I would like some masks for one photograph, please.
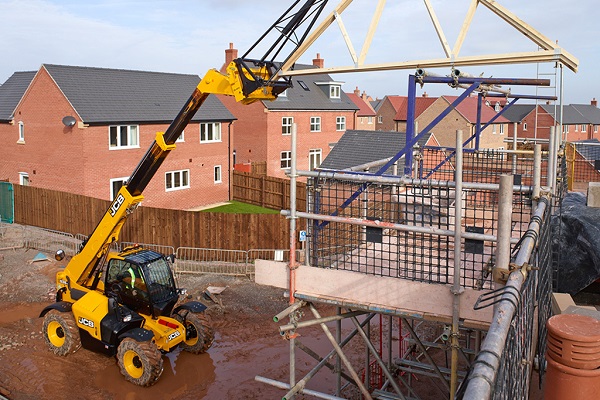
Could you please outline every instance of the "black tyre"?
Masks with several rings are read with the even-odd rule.
[[[152,341],[139,342],[131,338],[125,338],[119,345],[117,353],[117,357],[120,370],[127,380],[139,386],[151,386],[156,382],[162,373],[163,369],[163,362],[161,353]]]
[[[72,313],[68,312],[60,312],[57,310],[51,310],[45,315],[42,330],[45,341],[52,352],[57,355],[64,356],[74,352],[81,347],[81,341],[79,331]]]
[[[186,338],[182,344],[182,348],[187,351],[196,354],[205,353],[211,346],[214,339],[214,332],[208,316],[204,313],[194,313],[187,310],[180,310],[174,317],[185,326],[186,332]]]

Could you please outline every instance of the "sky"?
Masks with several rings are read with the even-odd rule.
[[[17,71],[36,71],[44,63],[53,64],[195,74],[202,77],[211,68],[220,68],[224,61],[224,51],[232,42],[241,55],[259,38],[290,5],[293,1],[195,0],[0,0],[0,51],[3,56],[0,65],[0,84]],[[600,23],[600,8],[595,0],[498,0],[500,4],[580,60],[577,74],[564,67],[562,85],[558,81],[554,88],[511,87],[511,93],[549,95],[560,94],[561,85],[564,104],[589,104],[592,98],[600,98],[600,79],[596,70],[600,62]],[[444,58],[444,53],[423,1],[415,0],[387,0],[365,64]],[[476,56],[538,50],[536,45],[483,6],[479,5],[460,54]],[[343,90],[350,93],[357,87],[375,99],[388,95],[406,95],[408,76],[415,71],[398,70],[339,74],[331,75],[334,80],[344,82]],[[300,63],[311,64],[317,53],[325,60],[325,67],[354,65],[338,25],[334,24],[316,41],[300,59]],[[373,0],[356,0],[341,14],[341,20],[357,52],[362,48],[377,2]],[[471,74],[507,78],[555,78],[554,64],[460,67],[461,71]],[[468,10],[470,0],[430,0],[449,44],[452,48]],[[429,84],[417,90],[419,95],[458,95],[457,90],[441,84]],[[327,15],[340,0],[330,0],[321,18]],[[430,71],[437,74],[446,75],[451,71],[447,68]],[[250,54],[257,58],[263,54]]]

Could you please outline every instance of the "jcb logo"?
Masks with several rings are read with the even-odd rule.
[[[123,196],[124,195],[119,194],[115,200],[113,202],[110,207],[109,211],[111,216],[114,216],[121,206],[125,200]]]
[[[89,326],[87,327],[94,328],[94,322],[88,319],[81,317],[79,317],[78,321],[80,325]]]
[[[178,337],[179,335],[180,337],[180,332],[178,331],[176,331],[174,332],[168,336],[168,341],[170,341]]]

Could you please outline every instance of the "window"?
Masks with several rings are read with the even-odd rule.
[[[525,121],[523,124],[523,131],[527,131],[527,124]]]
[[[291,166],[291,151],[282,151],[281,154],[280,160],[281,164],[280,164],[282,169],[290,168]]]
[[[598,125],[594,125],[593,128],[594,133],[597,133],[598,131]]]
[[[330,88],[330,98],[335,99],[339,99],[341,96],[341,87],[337,85],[331,85]]]
[[[581,132],[586,132],[587,130],[587,125],[583,124],[581,126]]]
[[[563,125],[563,133],[568,133],[569,131],[569,126],[567,125]]]
[[[378,118],[377,122],[380,123],[384,122],[383,121],[383,116],[379,115],[381,116],[376,117]]]
[[[282,117],[282,135],[290,135],[291,133],[292,126],[293,122],[293,117]]]
[[[321,130],[321,117],[311,117],[310,120],[310,131],[313,132],[320,132]]]
[[[578,132],[578,125],[577,124],[573,125],[575,126],[575,132]]]
[[[114,199],[117,194],[122,186],[124,186],[129,178],[130,177],[123,177],[119,178],[115,178],[110,180],[110,199]]]
[[[495,112],[499,112],[500,110],[500,103],[498,102],[496,102],[494,108]]]
[[[366,123],[371,124],[373,123],[373,117],[371,116],[368,117],[368,122]]]
[[[166,191],[178,190],[188,188],[190,187],[189,176],[189,170],[181,170],[177,171],[170,171],[165,173],[165,187]]]
[[[129,126],[109,126],[109,149],[137,148],[139,148],[139,131],[137,125],[131,125]]]
[[[19,172],[19,184],[23,186],[29,186],[29,177],[28,173],[23,172]]]
[[[214,167],[214,183],[221,183],[222,181],[222,177],[221,166],[219,165]]]
[[[183,130],[178,138],[177,137],[176,143],[180,142],[184,142],[185,141],[184,138],[184,132]]]
[[[497,133],[497,124],[492,124],[492,133],[495,134]]]
[[[310,90],[304,81],[299,80],[298,83],[305,91],[309,91]]]
[[[21,121],[19,121],[18,126],[19,133],[19,137],[18,142],[24,143],[25,139],[24,134],[24,123]]]
[[[321,162],[322,154],[322,150],[320,149],[310,149],[309,152],[309,168],[311,171],[314,170],[320,166]]]
[[[500,130],[500,135],[504,135],[504,124],[500,124],[499,126],[500,126],[499,132]]]
[[[346,117],[344,116],[339,116],[337,117],[336,118],[336,131],[345,131],[346,129]]]
[[[221,142],[221,123],[217,122],[213,123],[200,123],[200,143]]]

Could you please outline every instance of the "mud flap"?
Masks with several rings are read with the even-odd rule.
[[[207,306],[197,301],[190,301],[180,305],[173,310],[173,314],[177,314],[180,310],[184,309],[190,311],[194,313],[198,313],[202,312],[207,309]]]
[[[39,316],[40,317],[44,317],[49,311],[54,309],[59,311],[60,312],[70,312],[72,308],[72,303],[67,302],[63,301],[60,301],[47,306],[43,309]]]

